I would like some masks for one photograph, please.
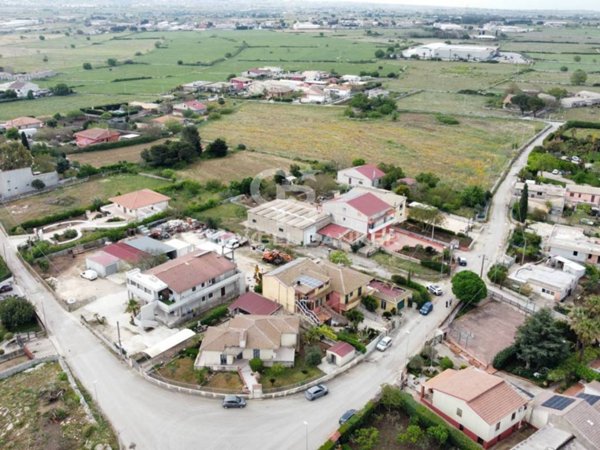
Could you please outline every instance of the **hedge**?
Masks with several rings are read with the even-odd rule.
[[[516,357],[517,353],[517,349],[514,344],[505,348],[497,353],[494,358],[492,364],[494,368],[498,370],[502,370],[508,366]]]
[[[153,142],[162,138],[154,136],[140,136],[135,138],[113,142],[109,142],[87,146],[73,153],[74,154],[107,150],[111,149],[127,147],[136,145],[141,144]]]
[[[338,332],[336,336],[338,340],[345,342],[351,345],[356,348],[356,349],[362,353],[366,353],[366,348],[364,344],[362,344],[359,340],[345,332],[341,331],[339,332]]]
[[[345,423],[339,427],[338,431],[340,434],[339,442],[344,443],[349,441],[353,432],[368,421],[377,407],[377,403],[370,401]],[[319,450],[331,450],[337,447],[337,442],[327,440],[324,444],[319,447]]]
[[[583,128],[600,129],[600,122],[592,122],[577,120],[571,120],[566,122],[563,126],[563,130],[565,131],[572,128]]]
[[[201,317],[200,322],[204,325],[212,326],[214,324],[220,319],[226,316],[228,312],[228,308],[225,304],[214,308],[207,313]]]
[[[450,273],[450,266],[447,264],[436,261],[430,260],[421,260],[420,263],[422,266],[436,271],[441,272],[448,274]]]
[[[408,287],[418,292],[419,292],[421,298],[423,303],[428,302],[426,301],[431,301],[431,296],[429,292],[426,287],[412,280],[410,280],[405,277],[401,275],[391,275],[392,282],[398,285]]]
[[[39,218],[26,221],[12,228],[10,232],[14,233],[16,229],[20,227],[26,230],[29,230],[57,222],[81,216],[83,216],[87,210],[93,210],[94,208],[92,205],[87,207],[77,208],[67,210],[50,215]]]

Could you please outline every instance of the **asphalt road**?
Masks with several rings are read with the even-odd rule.
[[[396,333],[392,347],[383,353],[376,351],[364,362],[329,383],[330,395],[309,403],[302,394],[276,400],[251,400],[246,408],[241,410],[223,410],[220,401],[174,393],[148,383],[117,359],[73,316],[59,306],[52,295],[28,272],[10,247],[6,233],[2,230],[0,238],[8,264],[28,298],[36,304],[50,332],[52,341],[89,392],[98,397],[97,401],[119,434],[121,443],[127,447],[134,443],[137,449],[177,450],[182,449],[311,449],[319,447],[337,427],[338,418],[348,409],[361,407],[374,396],[382,384],[395,382],[406,362],[407,350],[410,355],[416,353],[448,314],[449,310],[443,306],[449,295],[448,283],[442,284],[447,294],[435,301],[436,307],[428,317],[410,313],[410,318]],[[498,256],[510,228],[506,213],[514,176],[525,163],[528,154],[537,141],[518,159],[494,198],[488,225],[471,255],[466,255],[471,269],[481,260],[481,255],[486,255],[486,266]]]

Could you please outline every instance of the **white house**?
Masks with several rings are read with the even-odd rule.
[[[324,212],[330,215],[334,224],[353,230],[365,236],[370,240],[383,237],[389,232],[392,225],[397,222],[396,215],[396,210],[393,206],[382,200],[372,193],[364,193],[353,190],[349,192],[324,203],[322,206]]]
[[[239,296],[244,290],[244,276],[237,268],[236,264],[225,257],[212,252],[194,252],[167,262],[144,272],[137,268],[127,272],[127,289],[129,298],[141,301],[143,305],[137,320],[144,327],[154,326],[157,321],[172,326],[216,305]]]
[[[561,225],[555,225],[551,234],[546,243],[546,251],[552,256],[560,256],[579,263],[600,265],[600,239],[586,236],[582,229]]]
[[[580,278],[578,275],[542,265],[526,264],[515,271],[508,276],[508,280],[512,282],[517,286],[527,286],[531,289],[533,293],[550,300],[561,301],[573,293]]]
[[[134,219],[138,220],[146,218],[168,209],[170,197],[164,195],[148,189],[142,189],[136,191],[110,198],[111,204],[102,207],[101,210],[107,212],[123,216],[128,219]]]
[[[60,180],[56,171],[44,173],[33,173],[31,167],[22,168],[6,171],[0,171],[0,200],[6,199],[29,193],[37,191],[32,185],[33,180],[39,180],[43,183],[45,187],[49,187],[57,185]]]
[[[468,436],[486,449],[521,428],[527,409],[529,400],[520,395],[515,388],[501,378],[475,368],[471,367],[463,370],[448,369],[436,376],[425,382],[421,389],[421,401],[448,422],[461,430]]]
[[[487,61],[491,60],[498,55],[498,47],[490,47],[475,45],[469,45],[447,44],[440,42],[421,45],[402,51],[402,57],[407,58],[432,59],[438,59],[450,61],[456,60],[475,61]]]
[[[225,324],[215,327],[209,327],[204,335],[195,364],[195,368],[210,367],[215,370],[228,369],[238,360],[249,360],[255,358],[260,358],[267,367],[277,363],[289,367],[294,366],[295,354],[299,344],[299,337],[300,319],[296,316],[248,315],[238,315]]]
[[[363,186],[380,187],[381,178],[386,174],[376,166],[372,164],[365,164],[365,165],[348,168],[338,171],[337,176],[337,182],[341,184],[352,186]]]
[[[16,92],[18,98],[26,98],[31,90],[33,96],[41,90],[38,85],[34,83],[27,81],[14,81],[8,83],[0,84],[0,91],[5,92],[3,91],[11,90]]]
[[[356,355],[356,349],[350,344],[343,341],[340,341],[335,344],[326,350],[326,360],[331,364],[333,364],[339,367],[343,366],[351,361]]]

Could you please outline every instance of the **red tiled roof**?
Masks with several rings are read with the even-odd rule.
[[[176,292],[181,293],[201,284],[235,269],[236,265],[228,259],[213,252],[194,252],[179,258],[172,260],[144,272],[155,276],[168,285],[170,289]]]
[[[343,341],[339,341],[328,349],[326,350],[333,353],[341,357],[343,357],[349,354],[350,353],[355,351],[355,348],[350,344]]]
[[[87,258],[88,259],[102,265],[106,267],[107,266],[119,261],[119,258],[109,253],[102,251],[98,251],[92,255]]]
[[[35,118],[29,117],[19,117],[9,121],[5,123],[5,128],[13,128],[13,127],[17,128],[29,126],[39,125],[43,123],[43,122]]]
[[[337,239],[346,234],[349,230],[348,228],[338,225],[334,224],[330,224],[318,230],[318,234],[336,239]]]
[[[170,197],[164,195],[148,189],[143,189],[135,191],[108,199],[114,203],[131,210],[134,210],[166,201],[170,200]]]
[[[149,256],[147,253],[137,249],[129,245],[122,242],[117,242],[102,248],[102,251],[116,257],[129,263],[137,263],[142,259]]]
[[[374,180],[382,177],[386,174],[376,166],[372,164],[368,164],[360,166],[354,167],[354,169],[363,175],[371,180]]]
[[[198,101],[194,100],[190,100],[183,103],[185,105],[189,108],[195,110],[204,110],[206,109],[206,105]]]
[[[369,217],[379,213],[384,212],[388,210],[393,207],[388,204],[371,193],[366,193],[356,197],[346,202],[349,206],[351,206],[363,214]]]
[[[86,130],[81,131],[74,134],[76,138],[82,137],[83,138],[91,139],[95,140],[100,139],[107,139],[115,136],[119,136],[121,134],[117,131],[107,129],[97,128],[91,128]]]
[[[232,312],[236,310],[240,310],[252,315],[271,315],[281,308],[281,305],[270,300],[254,292],[247,292],[241,296],[233,303],[229,306],[229,310]]]

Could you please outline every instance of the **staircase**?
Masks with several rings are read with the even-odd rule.
[[[316,326],[318,326],[321,324],[319,319],[318,318],[314,313],[314,312],[307,308],[304,301],[300,300],[296,300],[296,306],[298,311],[312,324]]]
[[[322,307],[326,312],[330,314],[334,322],[339,325],[347,325],[348,321],[345,316],[337,312],[332,308],[328,305],[323,305],[323,307]]]

